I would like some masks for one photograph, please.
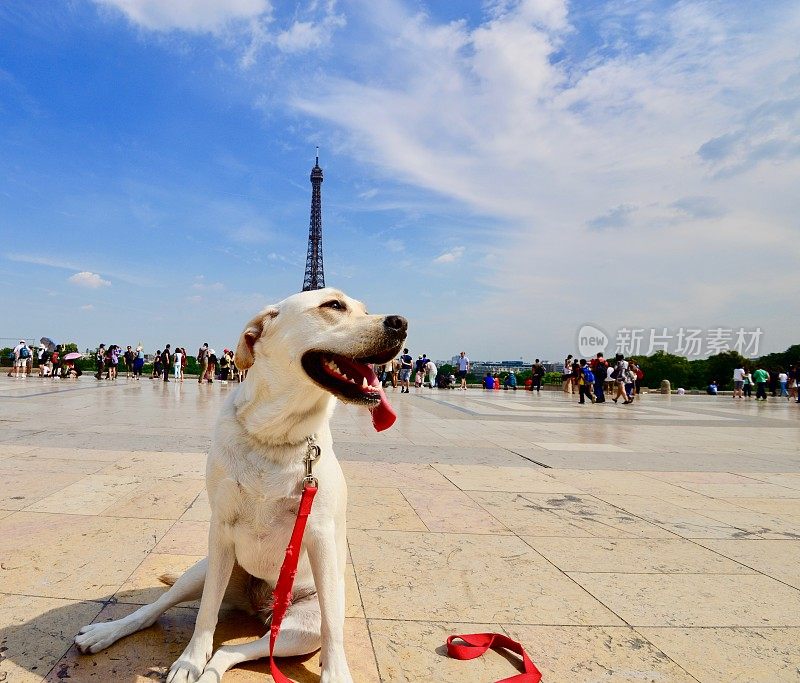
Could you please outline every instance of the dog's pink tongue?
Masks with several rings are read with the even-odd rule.
[[[372,420],[374,428],[379,432],[387,429],[391,427],[397,419],[397,415],[387,399],[385,393],[382,388],[379,388],[380,396],[380,403],[375,407],[371,409]]]

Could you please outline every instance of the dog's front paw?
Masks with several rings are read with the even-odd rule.
[[[337,662],[331,662],[331,666],[326,666],[324,661],[322,668],[320,683],[353,683],[353,681],[346,660],[343,658]]]
[[[171,667],[167,676],[166,683],[196,683],[200,677],[211,655],[212,649],[212,643],[211,639],[201,641],[193,638],[178,660]]]

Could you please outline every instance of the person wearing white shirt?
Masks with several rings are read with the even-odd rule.
[[[734,385],[733,398],[743,398],[743,391],[745,374],[745,369],[741,367],[733,369],[733,383]]]

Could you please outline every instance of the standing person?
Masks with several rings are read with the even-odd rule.
[[[13,362],[13,376],[16,377],[21,373],[24,379],[26,375],[27,360],[32,356],[29,348],[24,340],[19,340],[19,343],[14,347],[13,352],[14,359]]]
[[[128,345],[125,352],[123,356],[126,372],[126,378],[129,378],[133,369],[135,359],[135,355],[130,345]]]
[[[773,397],[777,397],[778,383],[778,373],[775,369],[771,369],[768,371],[768,386],[770,393]]]
[[[434,362],[429,358],[425,367],[430,383],[431,389],[436,388],[436,381],[438,369]]]
[[[532,373],[531,378],[532,382],[531,386],[531,390],[540,393],[543,380],[545,373],[544,366],[541,364],[540,359],[536,358],[532,368]]]
[[[154,358],[153,369],[151,379],[158,378],[161,376],[162,366],[162,350],[157,350]]]
[[[797,382],[798,376],[797,367],[794,365],[790,365],[788,371],[789,400],[796,399],[798,398]]]
[[[109,360],[109,379],[116,380],[117,376],[117,372],[119,361],[119,357],[120,347],[114,344],[109,348],[109,352],[108,356]]]
[[[608,365],[602,352],[599,352],[593,361],[592,365],[592,369],[595,379],[594,384],[595,403],[605,403],[604,385],[608,375]]]
[[[44,377],[47,364],[47,359],[49,355],[45,347],[42,344],[39,348],[37,356],[39,375],[39,377]]]
[[[135,356],[133,364],[133,372],[134,376],[138,381],[142,375],[143,366],[145,361],[143,347],[140,343],[136,348],[135,352]]]
[[[615,367],[612,374],[615,384],[614,390],[615,394],[612,399],[615,404],[621,398],[623,398],[623,404],[628,404],[632,401],[628,400],[625,386],[627,378],[628,363],[625,359],[623,354],[618,353],[615,358]]]
[[[182,381],[181,370],[183,358],[182,348],[178,347],[177,346],[173,357],[174,375],[174,379],[177,381]]]
[[[409,381],[412,368],[413,358],[408,352],[408,348],[404,348],[403,354],[400,357],[400,363],[399,380],[401,388],[401,393],[409,393]]]
[[[745,380],[745,375],[746,373],[744,367],[738,367],[733,370],[733,398],[743,398],[743,391]]]
[[[564,361],[564,368],[562,372],[562,389],[564,393],[573,394],[573,358],[572,354],[569,354]]]
[[[181,347],[181,351],[182,355],[181,358],[180,377],[181,383],[185,378],[185,370],[188,363],[187,357],[187,353],[185,347]],[[231,363],[232,361],[232,353],[231,355]]]
[[[220,370],[220,379],[222,383],[227,383],[228,379],[230,366],[229,351],[228,349],[224,349],[222,355],[219,360]]]
[[[467,391],[467,384],[466,377],[470,368],[470,360],[466,356],[464,351],[461,351],[457,363],[458,376],[461,382],[461,389]]]
[[[415,388],[423,387],[424,383],[425,371],[425,366],[427,363],[427,357],[420,355],[415,364]]]
[[[788,383],[788,374],[781,369],[778,373],[777,377],[780,390],[780,397],[787,397],[788,399],[789,394],[787,389]]]
[[[592,392],[592,388],[595,381],[595,376],[585,359],[581,359],[579,362],[579,377],[578,382],[579,404],[585,404],[585,398],[588,397],[593,404],[595,402],[595,398]]]
[[[756,400],[760,399],[766,401],[767,397],[766,391],[768,382],[771,375],[764,369],[760,367],[753,373],[753,379],[756,385]]]
[[[51,376],[54,378],[60,378],[61,372],[60,364],[61,362],[61,345],[57,345],[55,351],[51,355],[50,359],[51,369]]]
[[[96,365],[96,369],[97,371],[95,375],[96,379],[99,380],[103,379],[103,374],[105,369],[106,361],[106,351],[105,344],[101,343],[98,348],[95,355]]]
[[[163,374],[163,382],[169,382],[169,372],[171,367],[171,363],[172,355],[170,351],[171,345],[167,344],[164,350],[161,355],[161,362]]]
[[[752,389],[754,381],[749,369],[745,368],[745,372],[743,376],[743,392],[745,398],[752,398]]]
[[[218,360],[214,349],[209,349],[208,354],[208,383],[212,383],[216,375],[216,372]]]
[[[208,367],[208,354],[209,347],[207,342],[200,347],[197,356],[197,360],[200,367],[200,371],[198,383],[202,383],[207,373]]]

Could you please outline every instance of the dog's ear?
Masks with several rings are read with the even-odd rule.
[[[272,307],[262,311],[253,318],[246,326],[240,337],[234,358],[236,366],[241,370],[249,369],[254,363],[254,345],[264,332],[265,328],[271,319],[275,318],[278,314],[277,308]]]

